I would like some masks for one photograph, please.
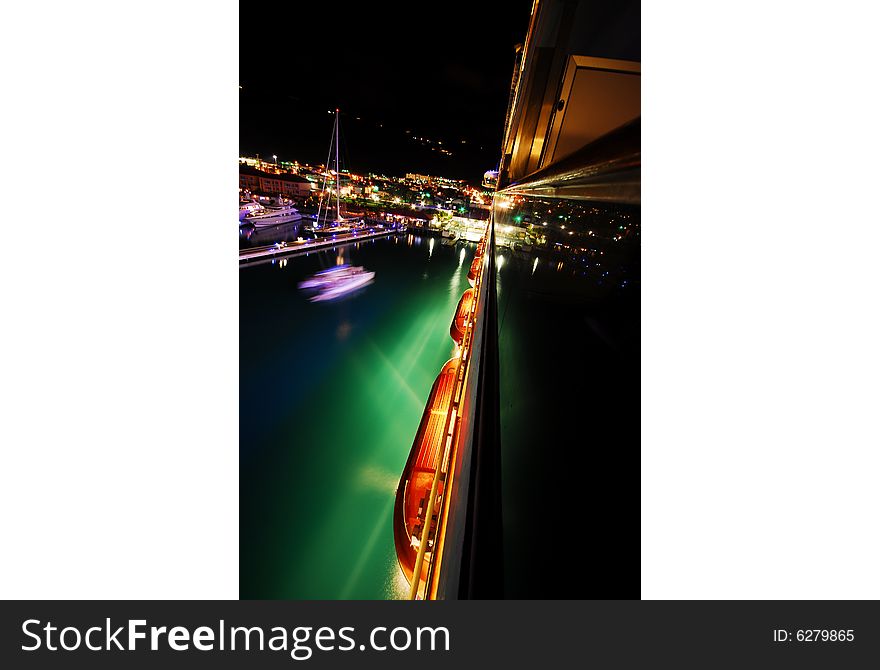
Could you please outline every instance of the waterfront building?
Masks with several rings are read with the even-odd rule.
[[[300,199],[308,197],[313,188],[313,183],[306,178],[296,174],[286,173],[273,174],[267,173],[245,164],[240,164],[239,175],[239,188],[255,193],[261,193],[271,195],[280,195],[286,197]]]

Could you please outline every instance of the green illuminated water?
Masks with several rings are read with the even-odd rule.
[[[363,243],[343,249],[347,261],[377,273],[373,284],[334,303],[310,303],[296,283],[336,261],[336,251],[319,252],[280,263],[243,268],[240,272],[240,595],[243,599],[367,599],[405,597],[406,584],[399,570],[393,545],[391,514],[395,490],[433,381],[454,347],[448,329],[458,298],[468,286],[466,275],[475,245],[444,246],[439,239],[409,235]]]

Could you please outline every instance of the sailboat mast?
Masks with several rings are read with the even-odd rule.
[[[337,171],[336,180],[336,189],[337,211],[337,221],[341,221],[340,200],[341,176],[339,162],[339,108],[336,108],[336,173]]]
[[[329,194],[327,189],[330,170],[330,162],[332,154],[334,141],[334,137],[336,130],[336,121],[334,121],[334,126],[331,132],[331,141],[328,146],[328,155],[325,164],[324,176],[319,203],[318,213],[316,219],[316,225],[321,226],[321,214],[322,210],[325,206],[325,197],[327,201],[324,211],[325,217],[325,224],[328,216],[332,198]]]

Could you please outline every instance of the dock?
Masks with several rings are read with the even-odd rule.
[[[335,235],[331,237],[306,240],[302,242],[291,242],[241,249],[239,255],[240,267],[262,261],[292,257],[318,250],[331,248],[341,245],[378,238],[405,232],[405,230],[397,229],[384,229],[382,230],[367,230]]]

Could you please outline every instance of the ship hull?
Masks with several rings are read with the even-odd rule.
[[[335,235],[348,234],[352,232],[351,228],[347,226],[343,227],[335,227],[318,229],[314,229],[314,234],[319,237],[331,237]]]
[[[302,220],[302,216],[297,212],[293,213],[251,217],[247,217],[240,221],[240,225],[250,224],[259,229],[277,226]]]

